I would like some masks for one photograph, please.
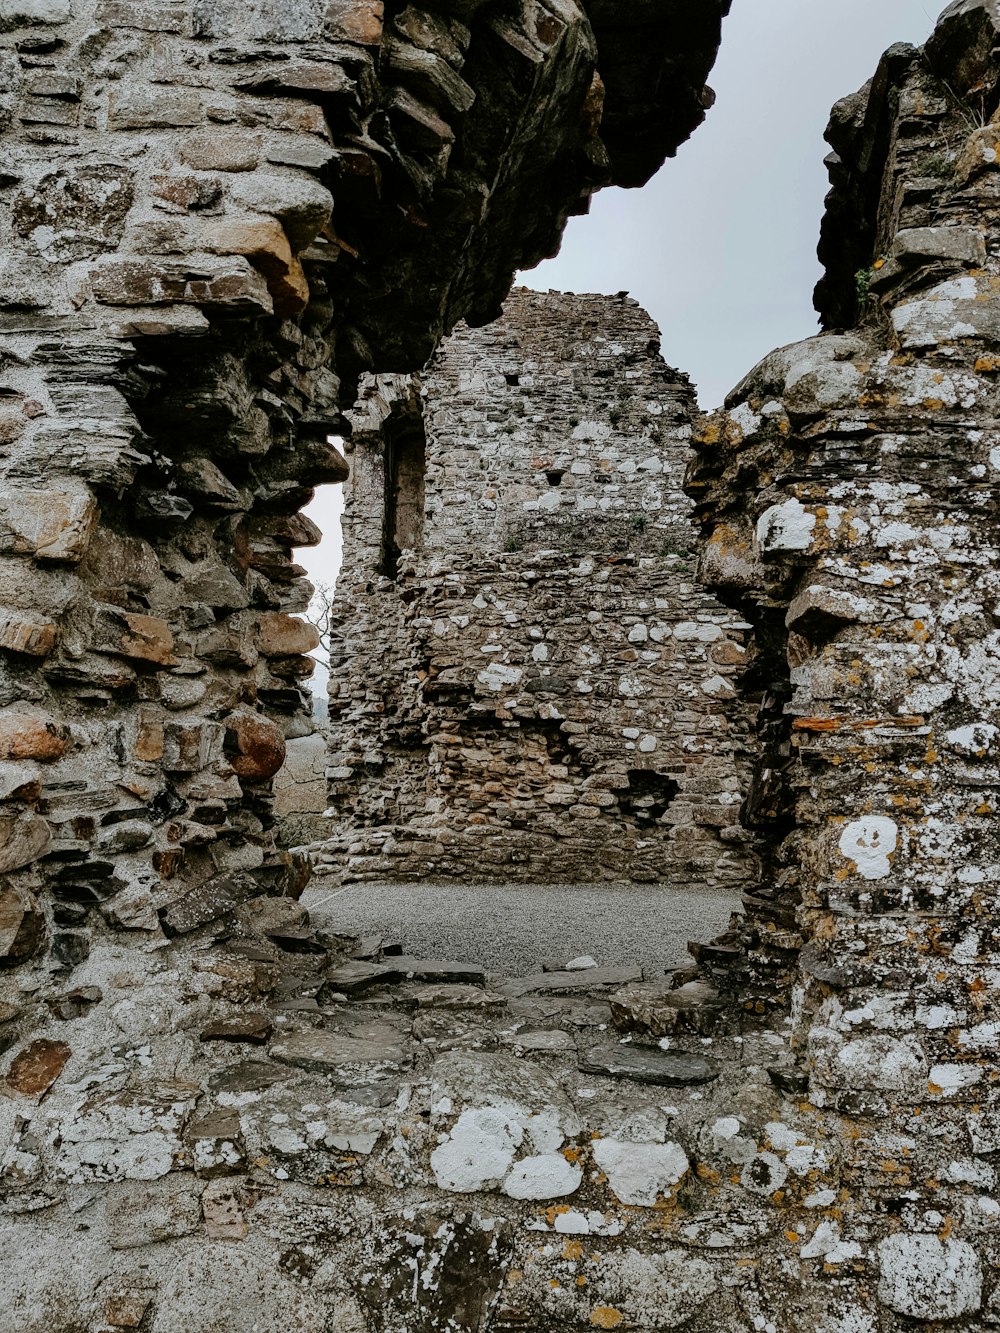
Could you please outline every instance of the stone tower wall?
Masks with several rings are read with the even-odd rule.
[[[575,880],[613,879],[737,885],[753,874],[738,821],[748,715],[729,706],[745,658],[743,624],[696,584],[690,502],[680,489],[695,409],[691,385],[662,362],[655,323],[629,298],[514,291],[496,324],[456,332],[417,382],[374,381],[355,418],[345,522],[346,540],[331,677],[331,802],[349,825],[324,860],[335,867],[343,849],[349,877]],[[419,437],[425,465],[420,544],[404,551],[394,578],[386,570],[386,508],[391,505],[393,441]]]

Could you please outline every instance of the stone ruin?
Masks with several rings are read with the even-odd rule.
[[[749,627],[694,580],[696,532],[682,485],[696,410],[692,386],[663,363],[654,322],[627,297],[542,295],[515,289],[497,322],[455,334],[420,378],[373,377],[351,415],[344,560],[334,604],[331,664],[329,803],[345,831],[316,852],[317,869],[353,879],[503,879],[533,882],[612,880],[749,887],[755,877],[738,818],[750,746],[751,710],[731,708]]]
[[[726,0],[428,0],[427,8],[356,0],[0,0],[0,381],[2,618],[0,625],[0,1046],[0,1328],[19,1333],[220,1333],[287,1328],[342,1333],[567,1333],[579,1329],[748,1333],[899,1333],[921,1327],[984,1333],[1000,1324],[997,848],[1000,629],[994,492],[1000,465],[1000,10],[994,0],[951,3],[925,48],[891,47],[869,85],[834,108],[818,305],[825,333],[769,356],[695,432],[686,486],[700,527],[698,581],[749,628],[739,691],[755,717],[741,821],[759,865],[734,928],[667,979],[599,969],[488,979],[473,965],[405,956],[337,933],[336,909],[302,908],[308,861],[275,845],[272,782],[289,742],[306,736],[307,586],[290,553],[318,536],[299,513],[314,487],[349,471],[327,437],[343,431],[362,375],[413,375],[457,321],[486,325],[498,315],[514,271],[554,249],[564,222],[603,183],[641,184],[700,122]],[[517,513],[508,496],[497,512],[531,543],[538,509]],[[424,578],[400,540],[397,579]],[[412,824],[400,763],[389,789]],[[445,719],[461,733],[470,696]]]

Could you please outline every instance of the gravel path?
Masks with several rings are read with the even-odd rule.
[[[686,951],[687,940],[708,941],[728,926],[730,913],[740,907],[739,897],[724,891],[624,884],[521,885],[473,886],[421,884],[356,884],[340,890],[313,889],[302,898],[317,925],[358,935],[382,933],[402,943],[407,954],[477,963],[489,970],[516,977],[536,971],[542,959],[563,962],[588,953],[601,965],[620,965],[635,961],[654,974],[692,961]]]

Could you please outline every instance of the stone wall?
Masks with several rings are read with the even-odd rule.
[[[354,416],[331,676],[331,804],[348,826],[319,862],[352,878],[460,878],[538,881],[647,880],[675,884],[740,884],[753,873],[738,822],[748,715],[726,706],[745,658],[743,624],[695,583],[691,504],[680,489],[695,411],[692,386],[661,361],[657,326],[630,298],[513,292],[494,325],[455,332],[418,381],[372,380]],[[394,474],[393,459],[409,450],[420,457],[420,523],[407,519],[401,554],[393,551],[395,519],[411,482]]]

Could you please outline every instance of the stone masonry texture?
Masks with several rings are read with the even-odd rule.
[[[997,750],[1000,722],[996,489],[1000,463],[1000,10],[994,0],[951,3],[925,48],[892,47],[869,85],[834,108],[818,337],[770,355],[694,433],[686,486],[700,531],[697,577],[649,542],[672,505],[629,533],[646,481],[620,481],[627,508],[605,510],[575,451],[558,483],[523,478],[513,412],[512,451],[485,461],[453,432],[471,500],[444,514],[430,506],[454,489],[427,469],[422,506],[414,431],[394,439],[395,521],[368,535],[405,586],[421,516],[461,531],[513,471],[557,512],[497,504],[494,567],[517,579],[535,555],[531,600],[570,563],[553,533],[588,493],[623,558],[615,622],[659,570],[672,595],[719,599],[718,624],[748,655],[726,678],[755,718],[740,756],[742,855],[757,858],[743,918],[668,978],[627,966],[558,968],[515,980],[337,931],[336,898],[311,918],[299,902],[310,866],[274,845],[271,779],[309,728],[301,687],[314,634],[298,616],[310,594],[290,552],[317,536],[299,514],[317,484],[349,475],[327,436],[355,434],[353,459],[370,447],[353,405],[368,373],[373,430],[453,326],[497,317],[516,268],[554,250],[564,221],[603,183],[641,184],[703,117],[725,0],[439,0],[422,8],[356,0],[0,0],[0,976],[0,1328],[5,1333],[262,1333],[564,1333],[605,1328],[644,1333],[986,1333],[1000,1324]],[[397,622],[442,660],[459,656],[434,622],[469,613],[470,650],[510,633],[496,604],[473,621],[461,567],[430,627]],[[461,818],[480,778],[464,758],[446,795]],[[593,346],[644,319],[625,304]],[[446,424],[421,396],[425,446]],[[479,336],[462,330],[431,374]],[[404,789],[402,764],[386,764],[388,796]],[[492,398],[486,384],[467,393],[471,416]],[[661,367],[679,409],[687,389]],[[580,585],[587,615],[597,568]]]
[[[746,780],[735,755],[747,758],[749,710],[730,706],[745,659],[745,624],[696,583],[692,505],[681,489],[696,409],[692,387],[661,360],[656,324],[629,298],[513,292],[493,325],[456,331],[418,381],[379,376],[367,383],[352,419],[344,562],[338,583],[331,662],[330,804],[347,828],[321,852],[320,866],[356,878],[503,878],[536,881],[643,880],[681,885],[748,884],[754,875],[737,816]],[[418,494],[419,522],[400,519],[407,489]],[[420,482],[399,472],[406,452],[416,456]],[[409,547],[397,556],[393,545],[402,522]]]

